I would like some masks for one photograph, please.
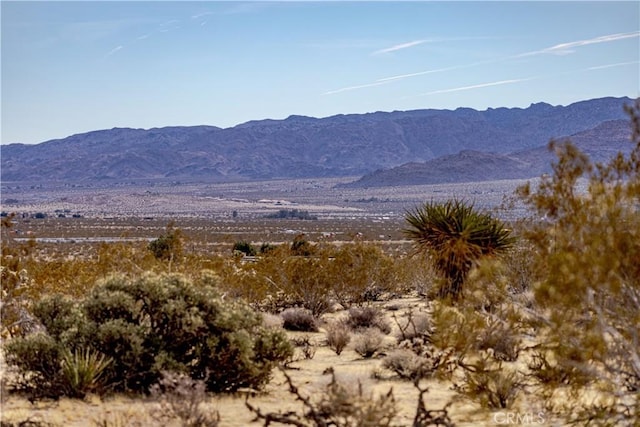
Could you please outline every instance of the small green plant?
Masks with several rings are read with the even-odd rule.
[[[87,348],[85,349],[77,349],[72,353],[67,350],[62,354],[61,360],[63,385],[65,390],[64,394],[69,397],[83,399],[88,393],[97,392],[100,394],[101,389],[107,381],[104,377],[105,371],[112,362],[112,359],[96,351]]]
[[[514,242],[509,229],[501,222],[490,215],[476,210],[473,205],[460,200],[453,199],[444,203],[430,202],[407,213],[404,217],[409,227],[403,230],[406,236],[415,242],[417,251],[427,254],[432,257],[435,269],[444,277],[445,281],[440,290],[440,297],[458,299],[461,294],[463,285],[469,272],[476,262],[483,257],[499,254],[509,248]]]

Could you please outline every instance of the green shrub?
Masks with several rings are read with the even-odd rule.
[[[182,231],[174,228],[174,223],[170,222],[166,228],[166,232],[156,239],[149,243],[148,248],[157,259],[172,261],[178,258],[182,253]]]
[[[72,307],[58,297],[46,298],[36,306],[34,312],[40,315],[45,327],[51,327],[53,334],[32,336],[12,341],[7,347],[7,360],[17,366],[23,375],[40,378],[44,387],[51,385],[57,377],[50,372],[60,370],[62,354],[80,349],[102,353],[113,361],[103,370],[115,391],[147,392],[150,386],[158,381],[161,372],[170,370],[184,373],[197,380],[205,379],[209,391],[232,391],[242,387],[259,388],[268,381],[273,367],[291,357],[293,351],[283,332],[264,327],[261,315],[241,303],[222,301],[216,292],[206,281],[193,283],[178,275],[146,275],[133,279],[116,276],[95,287],[88,296]],[[61,315],[56,319],[51,314],[55,311]]]
[[[518,195],[532,210],[536,218],[545,218],[545,221],[532,221],[525,235],[534,249],[531,253],[530,262],[539,275],[533,290],[537,306],[552,309],[541,311],[541,326],[546,344],[539,349],[543,355],[537,361],[537,377],[553,388],[561,379],[575,390],[584,390],[584,384],[592,382],[598,385],[603,395],[622,407],[630,400],[638,401],[638,393],[633,384],[640,384],[640,335],[638,327],[640,323],[640,212],[638,208],[640,197],[640,99],[636,99],[634,106],[628,108],[631,118],[631,150],[620,153],[606,163],[595,163],[571,142],[551,142],[548,148],[558,156],[552,167],[552,174],[542,177],[537,186],[525,185],[519,189]],[[616,414],[606,414],[607,422],[615,423],[622,420],[637,424],[640,420],[640,406],[620,410]]]
[[[250,243],[246,241],[239,241],[234,244],[232,249],[234,253],[238,252],[246,255],[247,256],[254,256],[258,253],[257,252],[256,248]]]

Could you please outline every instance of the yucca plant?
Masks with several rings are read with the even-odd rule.
[[[461,293],[463,284],[471,268],[480,258],[497,254],[509,248],[514,242],[511,232],[503,223],[490,215],[476,210],[473,205],[461,200],[454,199],[443,203],[429,202],[404,214],[409,227],[403,230],[406,237],[414,241],[417,251],[431,256],[436,270],[444,277],[445,283],[440,287],[439,296],[443,298],[450,297],[454,300],[458,299]]]
[[[65,351],[62,356],[62,379],[66,394],[70,397],[75,398],[84,398],[89,393],[97,390],[103,386],[105,378],[104,375],[106,369],[112,363],[112,359],[99,352],[87,348],[83,350],[76,350],[75,352]]]

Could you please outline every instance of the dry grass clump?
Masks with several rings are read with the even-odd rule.
[[[328,347],[334,351],[339,356],[345,348],[349,343],[351,339],[351,332],[348,326],[342,321],[335,321],[326,325],[326,338]]]

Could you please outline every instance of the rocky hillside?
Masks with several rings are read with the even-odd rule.
[[[427,162],[443,156],[446,163],[458,159],[472,167],[491,158],[496,168],[516,171],[529,168],[526,158],[515,157],[509,153],[524,152],[545,145],[551,138],[588,131],[597,132],[597,126],[607,121],[625,119],[623,105],[631,103],[630,98],[604,98],[580,102],[567,106],[552,106],[544,103],[534,104],[527,108],[502,108],[477,111],[472,109],[396,111],[354,115],[340,115],[319,119],[294,115],[284,120],[265,120],[248,122],[228,129],[206,126],[156,128],[147,130],[118,128],[80,134],[35,145],[13,144],[1,146],[1,178],[2,182],[142,180],[215,181],[364,175],[380,169],[388,169],[410,162]],[[591,142],[598,146],[595,136]],[[476,176],[469,170],[469,178]]]
[[[457,154],[444,156],[425,162],[412,162],[388,169],[380,169],[364,176],[355,182],[343,185],[346,187],[357,188],[463,182],[472,182],[528,178],[551,172],[551,165],[555,157],[546,145],[531,149],[523,150],[507,154],[492,153],[469,150],[464,150]],[[623,120],[606,121],[592,129],[574,134],[566,138],[557,138],[558,141],[569,140],[595,161],[604,161],[611,158],[618,152],[629,152],[631,148],[630,139],[630,122]]]

